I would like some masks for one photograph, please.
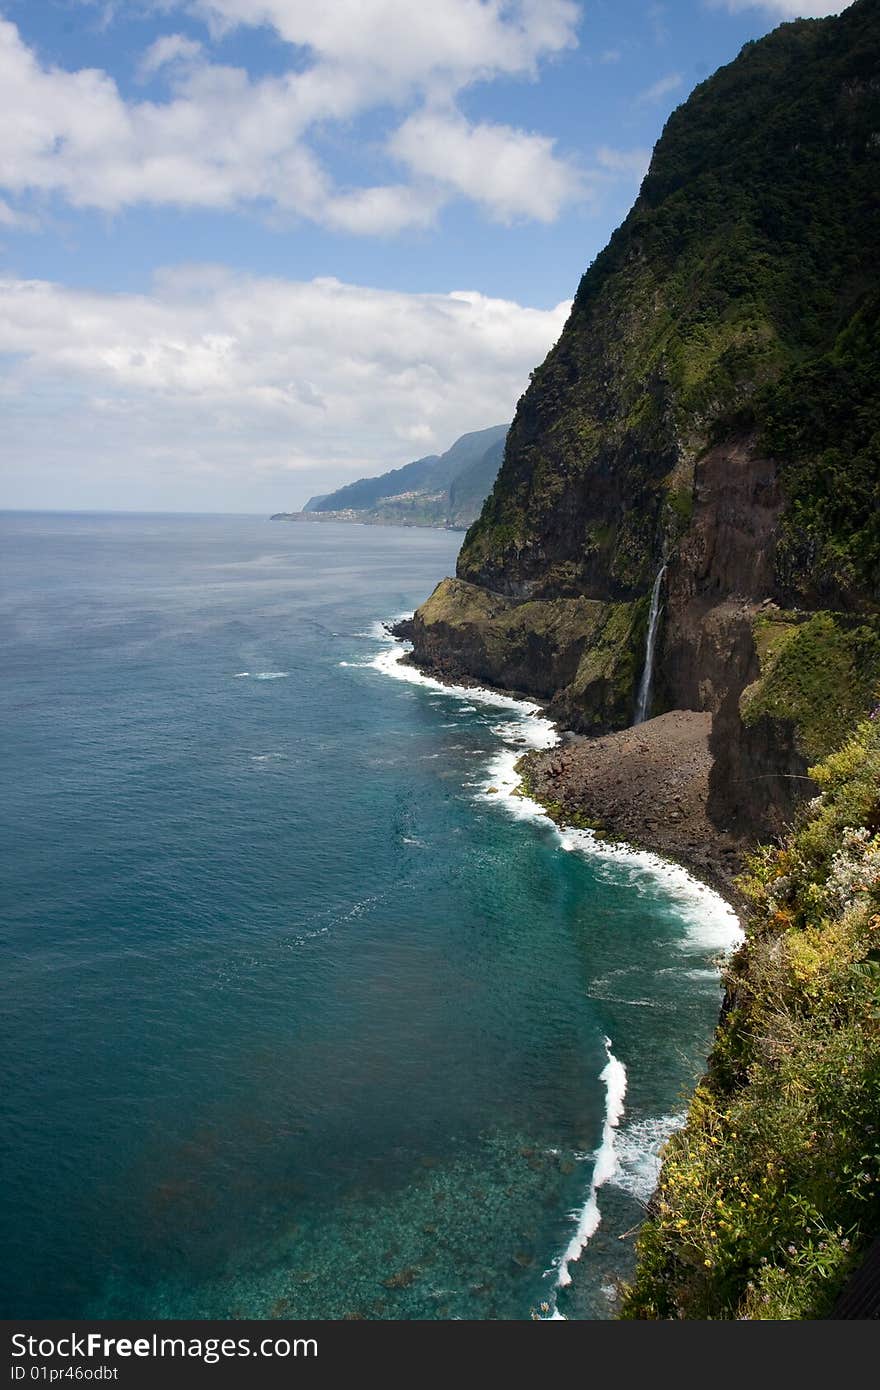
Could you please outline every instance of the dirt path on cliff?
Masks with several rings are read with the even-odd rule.
[[[613,837],[675,859],[728,896],[733,896],[732,881],[741,868],[742,841],[720,831],[711,823],[706,810],[712,757],[709,748],[711,714],[675,710],[634,727],[594,739],[566,735],[561,746],[528,756],[528,777],[535,794],[544,804],[559,804],[565,817],[581,816]]]

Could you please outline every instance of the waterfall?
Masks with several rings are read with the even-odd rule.
[[[634,720],[635,725],[641,724],[647,718],[650,700],[656,640],[661,612],[660,596],[664,577],[666,573],[666,564],[664,563],[656,576],[652,591],[649,613],[645,660],[638,692]]]

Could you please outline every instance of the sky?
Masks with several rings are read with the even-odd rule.
[[[263,513],[298,508],[312,495],[446,449],[461,433],[510,420],[530,375],[560,334],[580,277],[632,205],[664,121],[690,91],[743,46],[787,19],[840,13],[841,0],[291,0],[0,0],[0,409],[0,508]]]

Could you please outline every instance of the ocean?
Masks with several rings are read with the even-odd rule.
[[[517,757],[557,736],[535,706],[482,692],[448,690],[404,665],[382,622],[412,610],[454,566],[460,535],[439,531],[276,523],[253,517],[5,513],[0,519],[4,759],[0,1176],[2,1311],[6,1317],[502,1319],[608,1317],[633,1261],[633,1234],[656,1177],[658,1147],[676,1125],[705,1060],[720,1003],[717,958],[738,936],[730,909],[679,869],[555,826],[515,790]]]

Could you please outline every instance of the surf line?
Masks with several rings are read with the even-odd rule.
[[[727,955],[743,940],[742,927],[731,905],[677,864],[625,844],[601,842],[592,831],[556,827],[543,806],[521,793],[517,764],[524,748],[510,749],[501,729],[495,728],[503,747],[489,763],[489,776],[478,796],[481,801],[499,803],[517,819],[552,825],[563,851],[579,851],[595,862],[615,862],[638,868],[665,887],[686,921],[690,946]],[[588,1197],[577,1216],[577,1227],[565,1251],[546,1273],[558,1273],[552,1302],[541,1308],[545,1320],[564,1320],[556,1305],[556,1293],[571,1284],[570,1266],[578,1261],[602,1220],[597,1193],[622,1172],[614,1141],[624,1112],[627,1077],[625,1065],[613,1055],[611,1039],[604,1037],[606,1062],[599,1078],[607,1089],[602,1139],[594,1155],[594,1166]],[[387,676],[481,705],[508,710],[519,716],[520,742],[537,749],[548,749],[560,743],[560,734],[538,704],[478,687],[460,686],[428,676],[402,659],[410,648],[394,637],[386,623],[377,622],[367,635],[383,643],[385,651],[363,662],[340,662],[341,666],[356,665],[372,668]]]
[[[492,728],[502,743],[498,753],[489,759],[486,778],[476,796],[482,803],[499,805],[513,818],[551,827],[562,850],[581,853],[594,864],[619,864],[636,871],[644,884],[661,885],[681,915],[686,929],[688,948],[726,958],[745,937],[738,916],[730,904],[680,865],[624,843],[599,839],[593,830],[556,826],[543,806],[523,793],[516,766],[526,749],[547,750],[560,744],[560,733],[539,704],[478,686],[461,686],[429,676],[403,659],[411,647],[389,632],[389,623],[377,621],[369,632],[362,633],[384,646],[377,656],[358,661],[341,661],[339,665],[370,668],[385,675],[470,704],[509,711],[517,717],[515,748],[503,728]],[[638,891],[643,884],[634,880],[633,887]],[[395,622],[412,614],[400,614]]]
[[[559,1262],[556,1287],[563,1288],[571,1284],[570,1264],[577,1262],[601,1222],[598,1195],[599,1190],[616,1175],[619,1166],[615,1145],[615,1136],[624,1112],[624,1104],[627,1086],[627,1073],[624,1064],[613,1054],[611,1040],[606,1036],[604,1040],[606,1062],[599,1079],[604,1083],[606,1092],[605,1110],[601,1142],[595,1153],[591,1184],[586,1202],[580,1212],[576,1229]]]

